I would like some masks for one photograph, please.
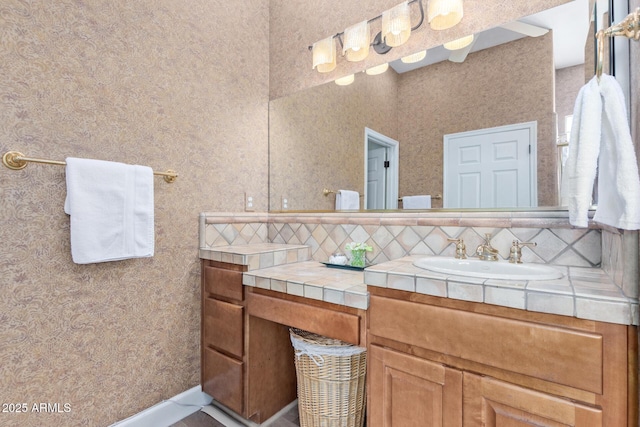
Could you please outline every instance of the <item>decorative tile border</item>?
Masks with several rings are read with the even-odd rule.
[[[485,232],[492,235],[492,245],[498,249],[501,259],[508,259],[513,240],[537,242],[537,247],[523,249],[523,261],[568,266],[595,267],[601,264],[601,235],[599,230],[583,229],[578,230],[564,229],[529,228],[466,227],[454,226],[383,225],[288,223],[270,223],[268,233],[270,242],[309,245],[312,249],[312,258],[318,261],[325,261],[336,251],[345,252],[345,245],[352,241],[367,242],[374,250],[366,254],[368,261],[374,265],[409,255],[433,255],[454,256],[456,247],[446,239],[463,238],[469,255],[473,254],[477,246],[483,243]]]

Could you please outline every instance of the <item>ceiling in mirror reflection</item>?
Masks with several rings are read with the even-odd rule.
[[[540,29],[551,30],[553,35],[555,69],[560,69],[585,63],[584,46],[589,30],[589,19],[576,19],[576,17],[589,17],[589,0],[576,0],[554,8],[519,20],[517,21]],[[509,29],[507,25],[489,29],[476,34],[473,47],[470,53],[490,48],[526,37],[524,33]],[[438,46],[428,50],[427,55],[424,60],[416,63],[407,64],[399,60],[394,61],[389,64],[396,72],[402,73],[443,61],[448,60],[451,52],[442,46]]]

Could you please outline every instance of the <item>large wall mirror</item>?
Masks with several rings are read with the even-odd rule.
[[[498,200],[509,200],[493,207],[508,209],[530,207],[559,207],[561,203],[559,191],[563,147],[570,129],[570,117],[578,90],[593,75],[594,65],[593,30],[594,0],[577,0],[520,20],[524,25],[506,25],[477,34],[472,50],[454,55],[442,47],[430,49],[423,63],[418,66],[394,62],[385,73],[377,75],[357,74],[352,85],[344,86],[329,83],[270,101],[269,136],[270,210],[334,210],[335,194],[323,195],[323,189],[359,191],[361,209],[403,208],[399,201],[403,196],[432,195],[432,208],[443,208],[443,200],[434,196],[445,195],[444,207],[476,207],[446,205],[451,196],[450,164],[452,155],[445,151],[445,140],[512,129],[514,125],[528,127],[533,134],[533,144],[527,143],[526,153],[512,148],[510,135],[501,146],[490,150],[493,155],[518,157],[526,154],[529,169],[518,176],[506,174],[496,181],[483,184],[493,192],[532,191],[523,205],[509,197],[496,196]],[[396,186],[395,192],[382,192],[382,202],[373,194],[377,186],[364,180],[377,173],[368,158],[375,147],[392,159],[397,156],[398,164],[389,168],[395,179],[382,178]],[[525,176],[532,181],[518,190],[516,181]],[[470,158],[456,159],[460,163],[473,158],[474,152],[473,148],[464,151]],[[598,6],[601,16],[607,3]],[[379,205],[370,205],[374,198]]]

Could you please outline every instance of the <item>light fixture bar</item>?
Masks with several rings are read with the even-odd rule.
[[[417,2],[419,3],[421,12],[421,18],[418,24],[410,30],[414,31],[419,28],[422,24],[424,20],[424,14],[422,4],[422,0],[408,0],[408,4],[410,5]],[[344,30],[332,36],[334,38],[338,38],[342,48],[343,46],[342,37],[344,34]],[[369,20],[366,22],[370,24],[382,18],[382,14],[379,15]],[[314,47],[311,45],[307,47],[311,51]],[[373,45],[375,43],[375,42],[371,44]]]

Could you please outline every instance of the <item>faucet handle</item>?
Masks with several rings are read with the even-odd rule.
[[[519,242],[518,240],[514,240],[512,246],[510,250],[509,261],[511,263],[522,263],[521,257],[522,255],[521,249],[525,246],[535,247],[538,244],[535,242]]]
[[[456,248],[455,258],[458,259],[465,259],[467,258],[466,251],[466,247],[464,242],[462,238],[458,239],[455,239],[449,238],[446,240],[452,243],[456,243],[455,249]]]

